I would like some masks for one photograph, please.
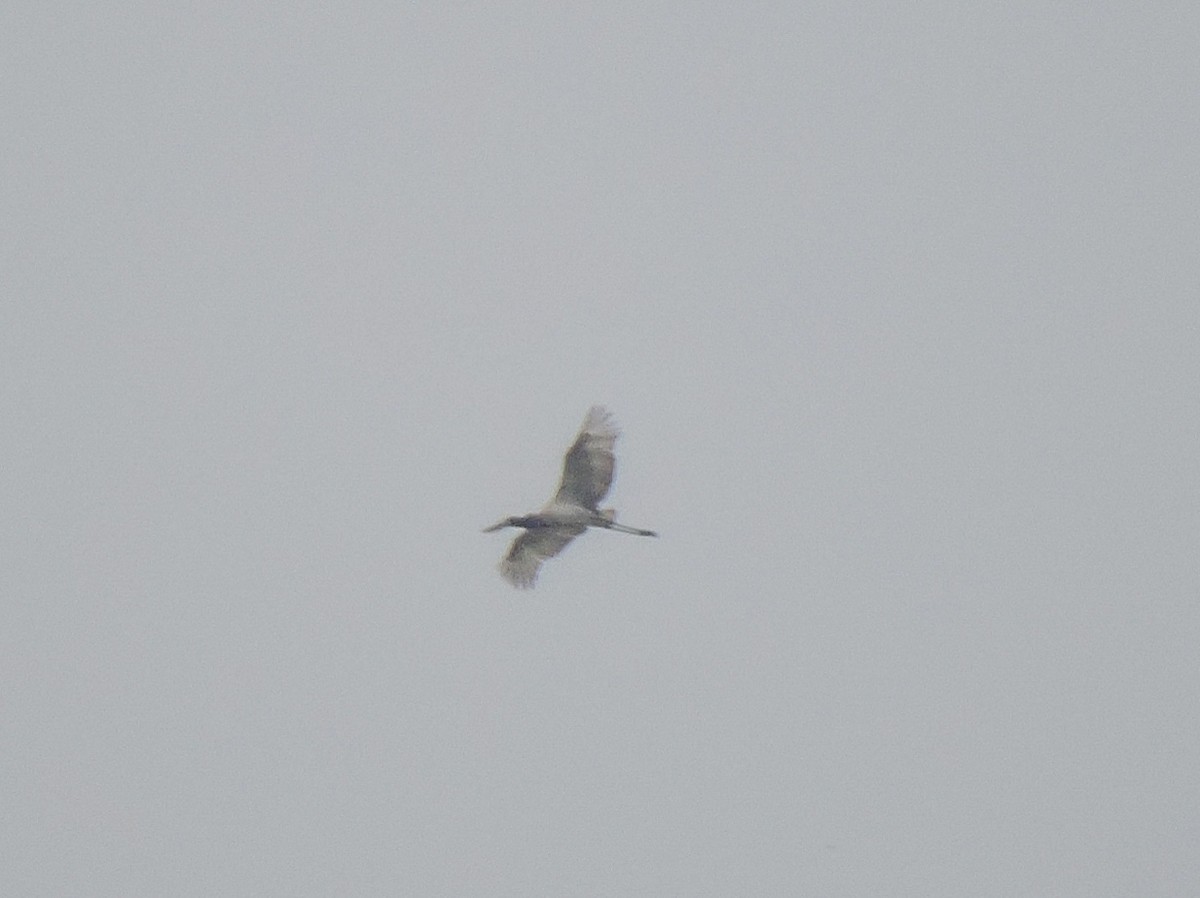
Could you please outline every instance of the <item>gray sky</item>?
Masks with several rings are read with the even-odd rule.
[[[3,115],[0,497],[1,893],[25,896],[625,895],[1176,896],[1200,894],[1200,468],[1200,54],[1200,16],[1190,4],[351,4],[37,4],[23,0],[0,12]],[[592,532],[547,566],[534,593],[514,592],[494,569],[508,541],[479,527],[540,505],[555,488],[561,455],[592,402],[609,404],[624,428],[613,500],[627,523],[660,530],[659,541]]]

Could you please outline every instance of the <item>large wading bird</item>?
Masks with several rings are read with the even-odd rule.
[[[615,461],[613,450],[619,431],[610,413],[603,406],[593,406],[588,412],[577,437],[564,457],[562,480],[554,497],[540,511],[528,515],[507,517],[482,532],[493,532],[509,526],[525,529],[514,541],[499,566],[500,573],[517,588],[532,588],[543,561],[558,554],[589,526],[642,536],[658,536],[653,531],[629,527],[615,523],[615,510],[596,507],[609,491],[613,478]]]

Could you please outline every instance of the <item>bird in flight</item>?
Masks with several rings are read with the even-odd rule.
[[[513,542],[506,556],[499,564],[500,573],[517,588],[533,588],[542,562],[558,554],[576,537],[590,526],[643,536],[658,536],[653,531],[629,527],[615,523],[615,509],[598,509],[597,505],[609,491],[613,478],[615,462],[613,450],[619,431],[612,416],[604,407],[597,405],[589,410],[574,442],[564,457],[562,479],[556,494],[540,511],[528,515],[507,517],[482,532],[493,532],[509,526],[525,529]]]

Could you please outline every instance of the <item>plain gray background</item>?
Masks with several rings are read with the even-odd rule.
[[[36,4],[23,0],[1,13],[3,117],[0,499],[1,892],[11,896],[454,895],[1188,896],[1200,893],[1200,475],[1200,15],[1192,3],[624,3]],[[534,593],[513,591],[494,569],[508,541],[479,527],[540,505],[555,488],[561,456],[593,401],[610,405],[624,428],[613,500],[625,522],[662,531],[658,541],[591,532],[546,567]]]

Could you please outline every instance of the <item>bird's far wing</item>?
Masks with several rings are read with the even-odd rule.
[[[514,540],[506,556],[499,564],[500,573],[516,587],[524,589],[533,588],[542,562],[562,551],[586,527],[580,526],[576,528],[554,527],[528,529]]]
[[[565,456],[561,483],[553,502],[576,505],[595,510],[598,502],[608,493],[612,481],[615,463],[613,450],[619,431],[611,414],[603,406],[593,406],[587,414],[577,438]]]

